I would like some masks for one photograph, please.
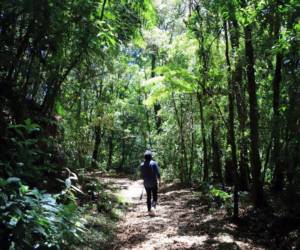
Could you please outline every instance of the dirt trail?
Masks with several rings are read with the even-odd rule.
[[[130,205],[130,208],[118,226],[117,238],[111,249],[208,249],[266,249],[257,245],[248,237],[240,236],[237,232],[237,227],[224,217],[224,212],[209,211],[205,205],[202,205],[189,189],[175,189],[171,186],[166,186],[161,189],[159,193],[159,199],[155,217],[149,217],[147,213],[146,204],[146,194],[141,201],[140,196],[143,187],[141,181],[134,181],[124,178],[106,178],[106,181],[112,182],[120,191],[123,196]]]

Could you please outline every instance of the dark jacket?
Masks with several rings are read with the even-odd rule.
[[[141,176],[144,181],[144,186],[148,188],[149,187],[156,187],[157,185],[157,179],[161,178],[160,177],[159,169],[158,165],[155,161],[151,160],[152,161],[144,161],[141,165]]]

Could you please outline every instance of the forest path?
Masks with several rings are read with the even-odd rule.
[[[112,243],[111,249],[196,249],[266,249],[259,247],[249,238],[239,234],[235,224],[233,224],[224,216],[224,212],[207,210],[207,206],[200,203],[191,190],[187,189],[179,189],[174,185],[164,185],[159,192],[158,204],[155,217],[149,217],[146,206],[146,196],[144,191],[143,199],[139,200],[143,188],[142,181],[136,181],[125,178],[106,178],[102,180],[111,183],[118,188],[120,193],[130,205],[127,212],[118,225],[116,241]]]

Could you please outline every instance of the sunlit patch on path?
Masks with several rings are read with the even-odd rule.
[[[149,217],[147,213],[146,204],[146,197],[145,192],[141,201],[140,196],[143,189],[142,181],[135,181],[125,178],[105,178],[104,182],[109,182],[119,189],[119,192],[129,204],[129,208],[126,214],[118,226],[117,236],[115,240],[112,244],[112,249],[204,249],[229,249],[264,249],[253,242],[249,239],[236,236],[236,227],[224,218],[224,213],[208,211],[199,203],[192,204],[195,198],[189,189],[183,189],[161,192],[159,194],[159,203],[157,208],[155,217]]]

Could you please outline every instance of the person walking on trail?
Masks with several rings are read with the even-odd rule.
[[[155,214],[154,210],[156,207],[157,201],[158,183],[160,183],[160,174],[158,164],[153,160],[152,159],[152,152],[148,149],[144,154],[144,161],[141,165],[141,176],[143,180],[147,196],[147,206],[148,212],[150,216],[154,216]]]

